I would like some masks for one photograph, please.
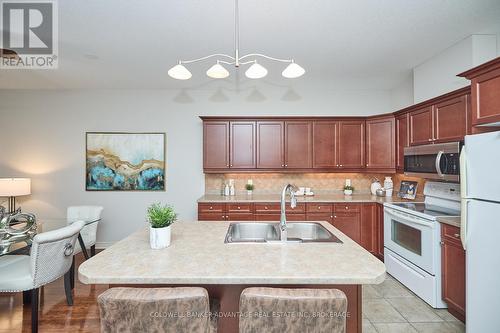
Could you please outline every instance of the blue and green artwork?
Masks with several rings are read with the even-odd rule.
[[[165,191],[165,133],[87,133],[86,142],[86,189],[93,191]]]

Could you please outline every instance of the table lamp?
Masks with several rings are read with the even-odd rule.
[[[0,178],[0,197],[8,197],[8,210],[10,214],[16,210],[16,197],[20,196],[29,195],[31,194],[31,180],[28,178]]]

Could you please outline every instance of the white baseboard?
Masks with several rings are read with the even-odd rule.
[[[115,243],[113,242],[96,242],[96,249],[107,249],[105,248],[109,247]]]

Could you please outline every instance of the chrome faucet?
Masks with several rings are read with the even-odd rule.
[[[295,196],[295,192],[299,190],[298,189],[295,185],[289,184],[287,184],[283,189],[281,195],[281,205],[280,226],[281,236],[280,238],[282,242],[287,242],[287,234],[286,211],[286,196],[287,190],[290,194],[291,202],[291,208],[295,208],[297,203],[296,197]]]

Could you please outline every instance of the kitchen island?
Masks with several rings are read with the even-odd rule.
[[[172,226],[172,243],[170,247],[160,250],[151,250],[149,243],[149,234],[146,228],[140,230],[83,263],[79,268],[79,280],[86,284],[132,285],[157,287],[164,286],[200,286],[207,289],[210,296],[220,300],[220,312],[230,315],[219,318],[219,332],[237,332],[238,318],[229,314],[238,312],[239,297],[242,290],[250,286],[261,286],[303,288],[337,288],[343,290],[348,298],[348,332],[361,332],[361,284],[380,284],[385,279],[385,267],[383,263],[327,222],[319,222],[342,241],[342,243],[239,243],[227,244],[223,242],[230,222],[178,222]]]

